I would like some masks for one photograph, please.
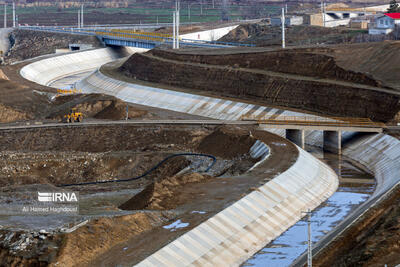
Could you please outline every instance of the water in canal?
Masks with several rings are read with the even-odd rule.
[[[340,183],[337,192],[332,195],[329,199],[312,212],[311,227],[312,231],[312,241],[316,242],[331,230],[353,210],[367,199],[373,192],[375,185],[374,177],[350,160],[346,158],[336,155],[322,152],[319,148],[312,147],[307,150],[320,159],[326,162],[339,176]],[[305,218],[297,223],[275,240],[269,244],[242,265],[244,266],[288,266],[302,254],[307,250],[307,223]]]

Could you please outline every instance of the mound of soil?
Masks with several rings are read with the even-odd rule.
[[[5,106],[1,104],[0,105],[0,123],[5,123],[12,122],[16,121],[27,120],[31,118],[28,114],[14,109],[10,107]]]
[[[188,184],[198,183],[206,181],[212,178],[211,176],[198,174],[199,173],[190,173],[192,174],[179,175],[168,177],[159,181],[150,184],[142,191],[138,194],[133,197],[126,202],[119,206],[120,209],[127,210],[139,210],[143,209],[160,210],[166,210],[173,209],[185,202],[180,196],[179,192],[182,187]]]
[[[54,101],[51,113],[46,117],[49,119],[55,119],[61,121],[64,115],[68,113],[70,109],[74,108],[78,112],[82,112],[85,119],[86,118],[106,119],[115,120],[121,120],[126,118],[126,110],[127,104],[124,102],[114,97],[100,94],[94,94],[86,95],[69,96],[63,96],[57,97],[55,103]],[[128,118],[139,118],[145,116],[148,112],[134,107],[128,107]]]
[[[208,153],[219,157],[231,159],[244,155],[248,154],[251,147],[255,142],[256,140],[249,131],[238,127],[232,127],[222,126],[212,133],[204,138],[197,148],[197,150],[204,153]]]
[[[12,122],[17,121],[32,119],[43,115],[48,111],[48,106],[49,102],[46,96],[37,93],[28,87],[26,86],[20,85],[12,81],[0,79],[0,123]]]
[[[168,220],[166,214],[136,213],[136,214],[114,217],[109,218],[105,217],[93,220],[84,226],[69,234],[65,235],[62,246],[55,261],[49,266],[85,266],[98,255],[100,255],[114,246],[144,232],[148,231]]]

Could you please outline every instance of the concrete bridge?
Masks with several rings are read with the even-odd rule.
[[[252,120],[246,120],[257,122],[258,125],[263,128],[284,129],[286,138],[302,148],[305,149],[305,130],[314,130],[323,131],[323,150],[329,152],[341,154],[342,150],[342,131],[355,132],[382,133],[384,128],[386,128],[385,124],[371,121],[371,120],[363,118],[335,118],[307,117],[308,116],[300,117],[292,116],[288,117]]]

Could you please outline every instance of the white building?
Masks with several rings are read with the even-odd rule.
[[[369,34],[375,35],[378,34],[387,34],[391,33],[394,29],[396,24],[400,26],[400,13],[387,13],[385,14],[377,17],[374,24],[369,29]]]

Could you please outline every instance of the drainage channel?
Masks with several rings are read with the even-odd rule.
[[[316,157],[324,161],[338,174],[340,183],[337,192],[333,194],[330,198],[313,211],[311,221],[312,242],[315,243],[336,227],[340,222],[356,208],[368,199],[374,191],[375,187],[375,181],[373,176],[354,164],[350,159],[333,154],[327,153],[323,153],[320,148],[312,147],[308,147],[307,151]],[[284,233],[245,262],[241,266],[289,266],[303,253],[307,250],[307,223],[306,218],[303,218]]]

